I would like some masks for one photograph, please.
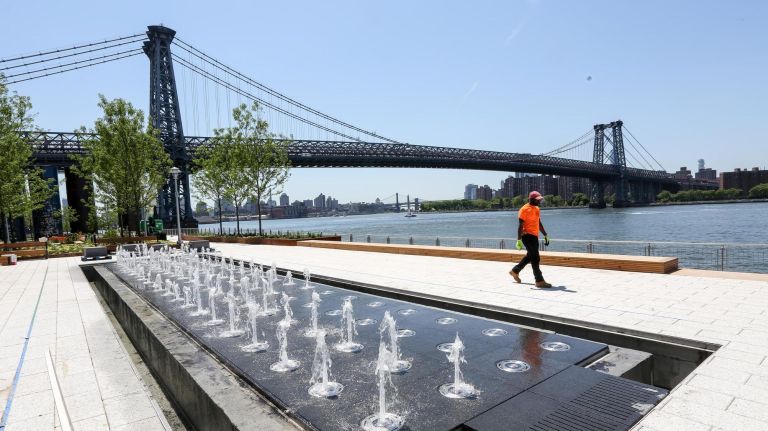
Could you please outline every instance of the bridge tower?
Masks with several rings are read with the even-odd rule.
[[[143,49],[150,61],[150,105],[149,114],[153,127],[157,129],[161,140],[174,165],[181,170],[179,177],[179,193],[181,218],[183,227],[196,227],[197,223],[193,216],[189,182],[191,158],[185,147],[179,102],[170,47],[176,32],[169,28],[161,26],[149,26],[147,33],[149,40],[144,42]],[[166,226],[176,226],[176,216],[175,193],[172,177],[168,173],[168,180],[158,193],[158,203],[156,216],[162,218]]]
[[[618,175],[612,186],[615,197],[613,207],[628,207],[631,203],[628,196],[629,189],[629,185],[626,174],[627,169],[622,130],[623,122],[619,120],[608,124],[600,124],[594,125],[595,138],[594,139],[593,162],[603,164],[613,164]],[[606,182],[603,180],[593,180],[590,207],[595,208],[606,208],[605,197]],[[606,140],[611,145],[611,149],[606,158],[605,144]],[[611,137],[608,137],[605,132],[607,129],[611,129]]]

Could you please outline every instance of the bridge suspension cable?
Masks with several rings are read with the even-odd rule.
[[[577,150],[582,149],[588,144],[591,144],[594,136],[594,130],[590,129],[590,130],[574,140],[562,146],[548,152],[540,154],[543,156],[552,156],[561,155],[565,153],[575,153]],[[587,157],[585,158],[591,159],[591,157]]]
[[[628,136],[643,149],[646,154],[655,162],[659,169],[666,172],[666,169],[658,161],[635,137],[626,127],[627,126],[622,126],[623,131],[627,132]],[[653,170],[655,170],[653,166],[649,162],[649,167]]]
[[[5,84],[12,84],[41,78],[119,60],[141,54],[140,43],[147,39],[146,35],[137,34],[133,35],[110,39],[104,41],[84,44],[67,48],[44,51],[35,54],[23,55],[7,59],[0,60],[0,71],[14,71],[4,77],[9,80]],[[38,66],[33,69],[27,69],[31,66]],[[132,44],[137,46],[128,49]],[[67,62],[59,62],[66,59]],[[93,53],[104,54],[99,55]]]
[[[141,38],[127,43],[139,41],[147,38],[144,33],[141,33],[133,35],[120,37],[98,42],[95,42],[67,48],[51,50],[27,55],[23,55],[6,59],[0,59],[0,64],[10,62],[41,56],[70,51],[105,44],[112,43],[118,41],[135,38]],[[88,50],[83,52],[89,52]]]
[[[318,127],[321,119],[339,127],[363,134],[384,142],[402,144],[402,142],[382,136],[376,133],[353,125],[321,112],[291,98],[255,80],[208,55],[177,37],[175,40],[179,48],[227,75],[252,86],[281,102],[285,102],[288,106],[283,108],[282,103],[275,104],[274,101],[268,102],[262,97],[257,98],[258,102],[270,105],[280,112],[314,127]],[[292,111],[293,107],[320,118],[316,120],[310,120]],[[337,135],[350,138],[352,133],[338,131],[328,124],[323,130],[332,131]],[[362,141],[359,137],[350,139]]]
[[[190,63],[176,54],[173,55],[174,60],[191,71],[205,78],[217,83],[219,85],[235,93],[248,99],[256,101],[260,104],[268,107],[287,116],[310,125],[319,129],[324,130],[336,135],[355,141],[361,141],[359,138],[344,134],[307,119],[301,117],[275,105],[245,90],[240,89],[232,84],[217,77],[195,65]]]

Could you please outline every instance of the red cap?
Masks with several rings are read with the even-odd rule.
[[[542,200],[543,198],[541,194],[537,191],[531,191],[529,194],[529,199],[531,199]]]

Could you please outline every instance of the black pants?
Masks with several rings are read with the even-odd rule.
[[[544,281],[544,279],[539,266],[540,261],[538,237],[530,234],[524,234],[521,239],[527,251],[526,256],[513,268],[513,272],[520,273],[528,263],[530,263],[534,274],[535,279],[537,282]]]

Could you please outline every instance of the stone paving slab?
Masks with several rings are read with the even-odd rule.
[[[59,258],[46,260],[21,261],[17,266],[0,266],[0,413],[5,407],[38,297],[40,298],[23,364],[9,414],[6,431],[59,429],[45,355],[50,350],[65,403],[74,429],[79,430],[131,429],[152,430],[170,430],[169,425],[138,374],[94,292],[79,267],[80,258]]]
[[[758,279],[719,278],[700,273],[686,273],[679,275],[646,274],[560,267],[542,267],[544,275],[556,287],[548,290],[534,289],[532,274],[528,268],[523,271],[524,284],[515,284],[507,273],[512,265],[506,263],[309,248],[215,243],[215,247],[226,255],[268,264],[273,263],[300,273],[305,267],[318,274],[466,301],[482,302],[517,310],[551,315],[659,334],[681,337],[722,346],[691,374],[656,408],[634,428],[645,431],[680,430],[768,430],[768,331],[768,282]]]

